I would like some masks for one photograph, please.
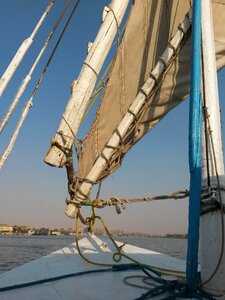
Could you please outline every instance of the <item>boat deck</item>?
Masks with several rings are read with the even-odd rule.
[[[152,282],[153,286],[142,281],[145,275],[142,270],[107,271],[109,267],[96,266],[85,261],[80,257],[75,244],[72,244],[67,247],[36,260],[16,268],[0,275],[0,288],[15,285],[66,275],[74,273],[75,276],[49,282],[12,290],[0,292],[0,300],[22,300],[27,299],[40,300],[85,299],[101,300],[102,299],[137,299],[144,293],[158,283]],[[126,244],[123,248],[123,253],[131,257],[141,263],[149,265],[154,267],[179,271],[185,271],[185,261],[152,251]],[[82,252],[89,260],[100,263],[106,263],[113,264],[112,255],[116,252],[116,248],[108,238],[104,237],[99,238],[90,234],[88,234],[79,241],[80,248]],[[124,264],[131,263],[126,258],[122,258],[119,264]],[[125,283],[124,280],[136,285],[141,285],[143,288],[138,288]],[[162,295],[154,299],[163,299]],[[123,244],[117,241],[118,246]]]

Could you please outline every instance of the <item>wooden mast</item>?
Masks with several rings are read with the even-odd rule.
[[[53,144],[49,149],[44,161],[50,165],[58,167],[63,167],[66,161],[66,157],[64,152],[60,148],[70,149],[73,143],[74,137],[76,134],[93,90],[99,73],[113,42],[115,36],[118,32],[118,27],[122,20],[130,0],[113,0],[107,9],[107,13],[104,17],[104,19],[95,40],[90,49],[79,76],[72,89],[72,93],[68,103],[61,122],[56,134],[53,139]],[[55,147],[57,143],[60,147]]]
[[[203,288],[213,293],[224,294],[225,290],[225,256],[223,252],[224,242],[224,224],[223,220],[224,216],[221,205],[225,205],[225,182],[223,156],[220,113],[217,78],[214,38],[212,14],[211,0],[202,0],[202,29],[203,71],[204,87],[203,92],[205,100],[205,110],[206,116],[204,125],[206,129],[206,141],[203,141],[203,166],[202,170],[203,208],[207,212],[201,216],[200,237],[201,235],[201,276]],[[218,206],[211,210],[206,203],[214,202]]]

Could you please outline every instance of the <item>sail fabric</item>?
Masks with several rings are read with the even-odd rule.
[[[96,160],[109,140],[137,94],[139,89],[152,71],[163,52],[168,47],[168,43],[178,30],[178,26],[184,19],[191,7],[191,0],[134,0],[127,23],[125,32],[117,53],[115,62],[110,75],[105,92],[102,99],[94,121],[87,135],[84,140],[79,156],[77,175],[74,188],[78,188],[80,183],[86,178]],[[191,32],[189,32],[179,50],[176,54],[171,64],[167,67],[163,77],[161,79],[146,105],[144,110],[135,121],[125,138],[121,142],[120,147],[116,149],[112,158],[108,163],[106,168],[99,177],[100,180],[107,176],[120,166],[122,160],[128,150],[152,128],[172,109],[189,96],[189,87],[191,56]],[[213,7],[213,12],[217,66],[218,70],[225,66],[225,32],[223,24],[225,19],[225,0],[212,1]]]

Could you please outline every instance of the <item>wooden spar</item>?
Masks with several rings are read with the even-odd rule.
[[[91,170],[87,176],[88,181],[89,182],[85,181],[80,185],[79,190],[82,192],[77,191],[74,198],[75,201],[82,201],[83,195],[88,195],[90,191],[92,186],[91,182],[96,182],[99,176],[105,168],[107,163],[106,160],[110,160],[115,148],[119,146],[120,140],[119,136],[124,137],[133,121],[135,115],[137,115],[145,101],[147,97],[152,91],[156,83],[155,79],[157,80],[162,74],[165,70],[165,65],[168,65],[170,61],[174,55],[174,51],[176,51],[180,46],[186,33],[190,27],[191,23],[191,14],[185,17],[185,18],[182,24],[181,23],[177,32],[170,42],[168,47],[165,50],[162,56],[156,65],[150,76],[147,79],[134,100],[129,109],[121,121],[116,131],[119,132],[119,135],[115,132],[112,136],[107,145],[102,152],[105,155],[99,156]],[[74,217],[75,207],[72,203],[67,206],[65,213],[70,217]],[[105,160],[103,156],[106,158]]]
[[[217,78],[214,38],[211,2],[210,0],[202,0],[202,5],[203,9],[202,14],[202,32],[204,91],[206,112],[208,116],[205,123],[205,126],[208,130],[209,134],[207,140],[208,147],[206,147],[206,143],[203,141],[203,163],[202,174],[203,180],[202,185],[203,193],[208,193],[209,197],[202,200],[204,204],[206,200],[212,199],[212,190],[215,190],[216,199],[220,204],[220,192],[223,205],[225,204],[225,190],[224,192],[225,182],[223,156],[220,113]],[[222,232],[222,225],[225,230],[224,225],[221,221],[225,214],[219,210],[215,210],[207,213],[201,216],[200,236],[201,244],[201,276],[204,289],[215,294],[225,294],[225,253],[221,251],[224,241],[224,229]],[[206,148],[207,150],[208,158],[210,187],[208,180]],[[219,184],[221,188],[219,188],[217,178],[217,173],[219,178]],[[213,141],[214,149],[213,151],[211,139]],[[215,158],[213,152],[215,153]]]
[[[35,36],[37,33],[48,14],[55,0],[51,0],[46,9],[32,33],[26,40],[24,40],[14,56],[11,62],[5,71],[0,80],[0,95],[1,97],[3,93],[8,84],[16,70],[20,64],[24,56],[31,45]]]
[[[32,106],[32,97],[27,103],[25,106],[19,121],[17,125],[13,135],[4,153],[1,158],[0,163],[0,169],[2,168],[4,164],[11,152],[15,143],[17,137],[19,133],[20,129],[23,124],[24,120],[25,120],[29,110]]]
[[[40,51],[36,59],[29,72],[22,82],[10,106],[8,110],[0,123],[0,133],[2,132],[8,121],[11,115],[15,109],[18,103],[26,88],[32,77],[32,75],[41,58],[49,44],[49,43],[57,28],[67,9],[71,2],[72,1],[67,1],[67,2],[62,12],[58,18],[53,28],[47,38],[44,45]]]
[[[8,121],[11,115],[15,109],[16,107],[28,84],[31,79],[31,72],[29,72],[29,74],[25,77],[16,94],[8,110],[4,116],[0,124],[0,132],[1,134]]]
[[[113,0],[110,5],[108,12],[103,21],[95,40],[85,61],[77,81],[73,88],[73,90],[65,111],[61,122],[56,134],[52,140],[56,142],[64,148],[71,148],[74,139],[74,135],[76,135],[86,108],[93,90],[99,73],[113,42],[115,36],[118,31],[118,27],[120,24],[130,0]],[[63,167],[66,161],[66,156],[57,146],[52,145],[49,149],[45,157],[44,161],[50,165],[58,167]]]

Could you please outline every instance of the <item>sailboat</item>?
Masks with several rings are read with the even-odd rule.
[[[88,228],[86,235],[82,240],[76,239],[76,243],[40,259],[10,271],[0,276],[2,299],[78,299],[150,299],[177,299],[181,298],[212,299],[225,296],[224,227],[224,174],[220,114],[216,71],[225,67],[225,32],[222,24],[225,19],[225,0],[207,0],[167,0],[114,0],[103,10],[102,23],[93,43],[89,43],[88,52],[79,75],[71,84],[69,100],[59,126],[44,160],[49,165],[67,169],[68,195],[65,215],[76,219],[77,229],[79,221]],[[105,179],[117,170],[126,159],[127,152],[136,144],[173,109],[190,95],[189,150],[190,190],[175,192],[171,194],[152,197],[141,195],[135,198],[120,198],[113,196],[106,200],[101,197],[100,191]],[[107,206],[114,206],[119,214],[124,206],[134,202],[187,197],[189,195],[188,253],[186,262],[152,251],[116,242],[98,212]],[[3,157],[4,163],[11,150],[23,122],[33,102],[34,97],[49,64],[49,60],[27,104],[11,141]],[[82,140],[77,137],[78,130],[88,112],[101,95],[101,99],[88,133]],[[97,220],[101,223],[108,237],[95,237],[94,226]],[[116,55],[107,60],[107,56],[113,44],[117,45]],[[1,83],[10,81],[13,72],[5,72]],[[200,227],[201,251],[200,267],[198,263],[199,225]],[[83,215],[83,206],[91,208],[87,219]],[[91,193],[93,185],[99,185],[96,197]],[[136,281],[128,281],[143,278],[142,286],[138,288]],[[74,165],[75,155],[78,161],[76,172]],[[101,69],[106,65],[105,72]]]

